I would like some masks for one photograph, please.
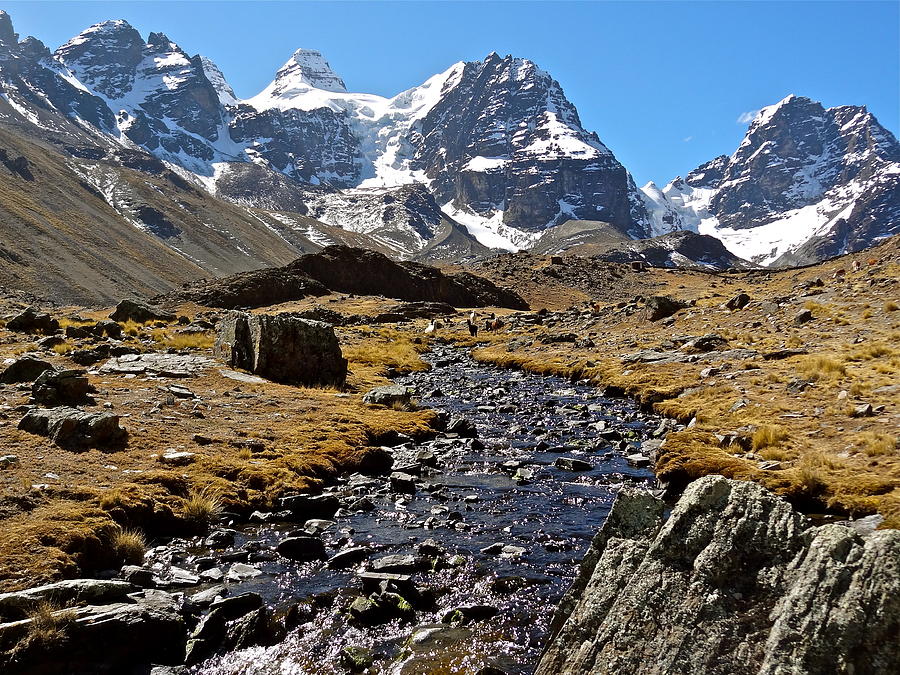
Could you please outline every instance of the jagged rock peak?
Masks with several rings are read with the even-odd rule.
[[[6,11],[0,10],[0,44],[7,46],[11,46],[17,44],[18,39],[18,35],[14,30],[11,18],[9,14]]]
[[[200,55],[199,60],[205,75],[216,91],[220,101],[224,105],[234,105],[239,102],[232,88],[228,83],[223,73],[213,61],[207,57]]]
[[[342,79],[334,72],[329,64],[319,51],[308,49],[298,49],[277,73],[275,83],[276,94],[282,94],[292,89],[313,88],[336,92],[347,92],[346,87]]]

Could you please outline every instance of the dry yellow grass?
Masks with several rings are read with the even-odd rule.
[[[195,489],[190,492],[184,503],[182,515],[188,522],[197,526],[206,526],[213,522],[222,511],[222,501],[220,493],[214,488],[206,487],[199,490]]]
[[[346,336],[355,341],[342,351],[352,366],[356,364],[375,367],[382,374],[405,374],[416,371],[426,370],[429,366],[419,356],[428,349],[427,339],[391,328],[372,329],[368,327],[361,327]]]
[[[752,438],[752,448],[756,451],[779,446],[784,441],[788,439],[789,435],[785,429],[779,426],[773,425],[763,425],[754,431]]]
[[[889,456],[897,455],[898,439],[890,434],[874,432],[864,432],[856,436],[855,443],[857,446],[862,448],[863,452],[870,457]]]
[[[112,541],[112,546],[117,558],[123,564],[140,565],[143,561],[145,552],[147,548],[147,543],[145,535],[139,530],[133,529],[122,529],[115,534]]]
[[[801,365],[800,372],[804,377],[810,380],[815,381],[826,379],[838,379],[846,375],[846,366],[840,361],[832,357],[823,355],[808,357]]]

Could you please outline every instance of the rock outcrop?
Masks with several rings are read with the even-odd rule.
[[[89,413],[75,408],[62,406],[49,409],[35,409],[28,412],[19,423],[18,428],[29,433],[48,437],[59,446],[73,450],[81,450],[93,447],[116,448],[127,440],[127,432],[119,426],[119,416],[108,412]]]
[[[528,309],[527,303],[514,291],[496,286],[493,282],[469,273],[449,275],[434,267],[412,262],[396,262],[375,251],[344,246],[330,246],[318,253],[305,255],[287,266],[287,270],[302,272],[334,291],[366,295],[381,295],[409,301],[444,302],[456,307],[500,306],[515,309]]]
[[[551,640],[535,675],[598,673],[811,673],[887,673],[900,671],[900,653],[895,642],[900,630],[900,532],[887,530],[863,534],[841,523],[817,527],[783,501],[756,484],[709,476],[690,485],[666,522],[662,521],[663,503],[646,494],[623,490],[585,558],[580,573],[553,620]]]
[[[175,303],[190,301],[209,306],[230,309],[263,307],[313,296],[322,296],[331,291],[364,295],[377,295],[415,302],[444,303],[457,307],[499,306],[514,309],[528,309],[527,303],[514,291],[500,287],[486,279],[466,272],[449,275],[434,267],[414,262],[396,262],[376,251],[342,245],[328,246],[318,253],[305,255],[285,266],[243,273],[222,279],[206,280],[189,285],[178,291],[154,299],[158,302]]]
[[[289,315],[255,315],[239,312],[232,312],[220,322],[215,347],[215,355],[230,365],[247,370],[274,381],[293,384],[312,385],[343,385],[347,372],[347,360],[343,358],[333,327],[326,323],[299,318]]]

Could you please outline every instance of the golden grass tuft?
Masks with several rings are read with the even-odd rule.
[[[883,433],[873,432],[864,432],[857,435],[854,442],[856,446],[861,448],[865,454],[871,457],[888,456],[892,456],[897,454],[898,439],[891,435]]]
[[[68,635],[69,628],[76,618],[75,610],[65,610],[47,599],[40,602],[28,612],[27,617],[30,621],[26,637],[16,645],[15,651],[30,649],[40,646],[46,648],[57,646],[65,642]]]
[[[154,329],[151,334],[151,337],[158,346],[163,349],[211,349],[215,342],[215,338],[212,333],[208,332],[200,333],[170,333],[165,329]]]
[[[76,348],[72,345],[67,343],[61,343],[51,347],[51,351],[59,355],[64,355],[72,351]]]
[[[109,510],[113,508],[119,508],[123,507],[127,504],[127,500],[122,490],[115,488],[106,491],[100,496],[99,501],[100,506],[105,510]]]
[[[775,425],[763,425],[755,430],[752,437],[752,447],[754,451],[759,451],[768,448],[777,447],[790,436],[782,427]],[[774,457],[769,458],[774,459]]]
[[[840,361],[828,356],[820,355],[807,358],[800,366],[800,373],[807,379],[814,381],[829,379],[838,379],[846,375],[846,366]]]
[[[115,533],[113,537],[112,544],[116,558],[124,564],[130,564],[137,565],[142,564],[147,546],[146,536],[140,531],[133,529],[124,529]]]
[[[395,329],[382,328],[373,336],[361,343],[349,346],[343,349],[343,356],[352,364],[358,364],[377,367],[386,373],[399,374],[406,374],[411,372],[427,370],[429,366],[421,359],[420,354],[428,350],[427,339],[420,339],[416,342],[409,334],[401,332]]]
[[[897,302],[893,301],[887,301],[884,306],[884,312],[890,312],[897,311],[900,307]]]
[[[222,497],[219,491],[209,486],[200,490],[192,489],[184,503],[182,514],[185,520],[201,527],[209,524],[222,512]]]

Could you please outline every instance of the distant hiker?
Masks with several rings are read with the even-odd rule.
[[[477,337],[478,332],[478,328],[477,324],[473,323],[471,319],[467,319],[466,323],[471,337]]]
[[[477,318],[475,310],[471,310],[469,317],[469,322],[473,324],[477,323]]]

